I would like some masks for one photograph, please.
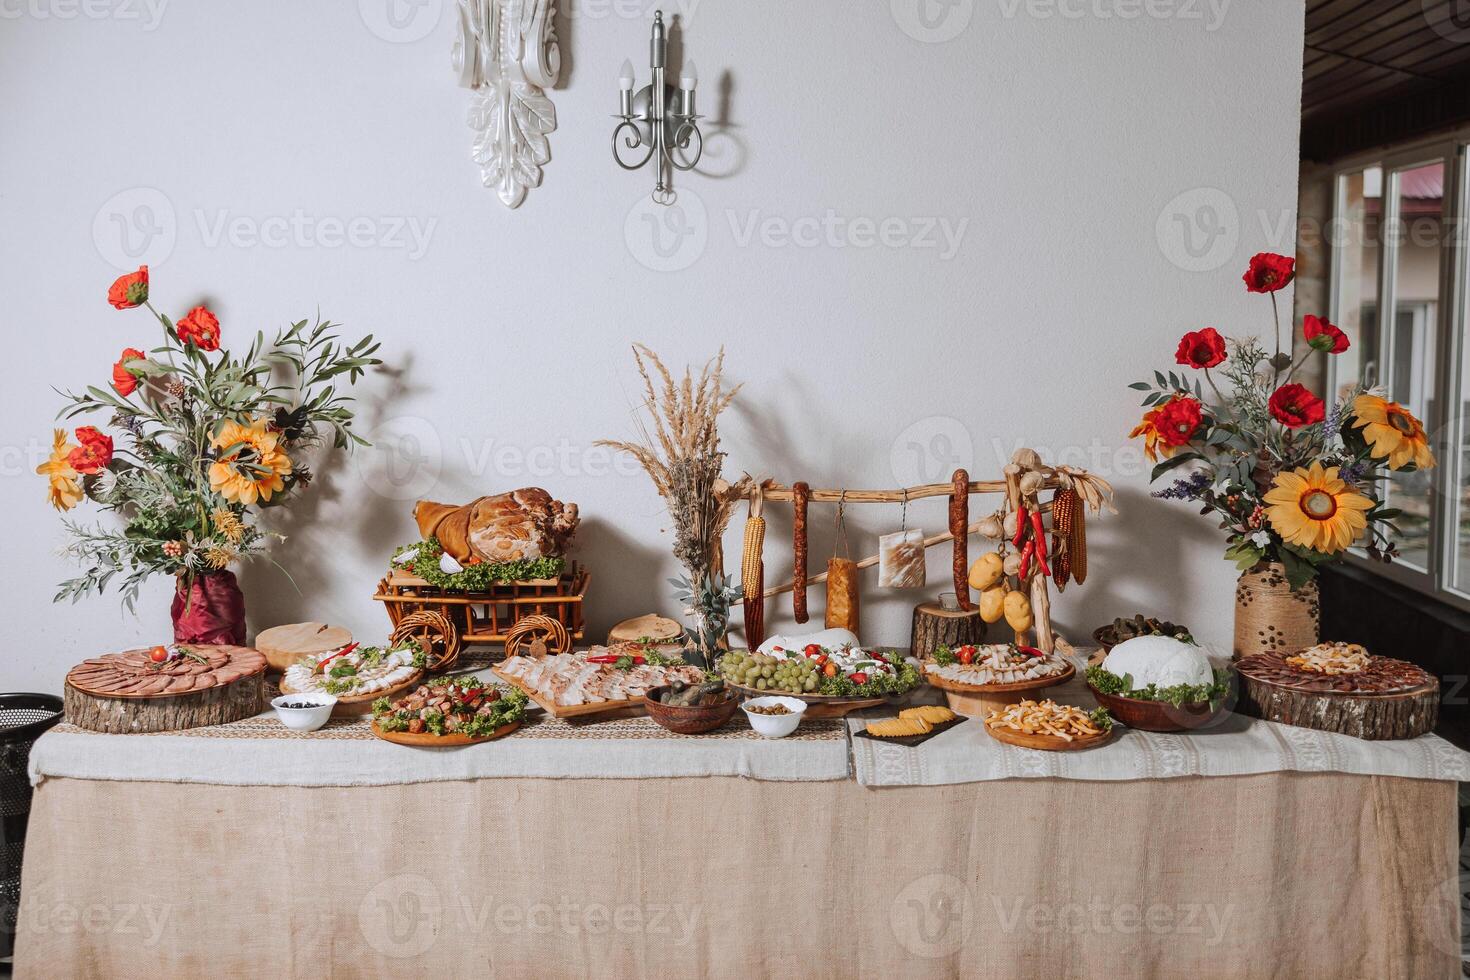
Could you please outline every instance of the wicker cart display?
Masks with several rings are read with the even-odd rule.
[[[374,598],[384,604],[397,636],[400,629],[425,643],[438,669],[446,669],[457,659],[459,650],[466,645],[517,645],[540,641],[551,652],[565,652],[584,637],[583,603],[591,576],[586,568],[573,560],[558,578],[496,584],[490,590],[472,592],[440,588],[404,570],[394,570],[380,582]]]

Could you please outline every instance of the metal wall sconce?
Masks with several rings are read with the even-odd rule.
[[[665,81],[667,42],[661,11],[655,11],[650,48],[651,83],[634,93],[634,69],[630,60],[624,62],[619,78],[620,100],[619,122],[613,131],[612,150],[616,163],[625,170],[638,170],[652,160],[655,167],[655,185],[651,196],[658,204],[669,205],[677,198],[671,183],[672,170],[689,171],[697,165],[703,152],[703,138],[696,121],[695,96],[697,77],[693,60],[686,60],[676,89]],[[624,161],[619,148],[620,139],[626,150],[646,149],[641,158],[631,163]],[[692,144],[694,148],[691,159],[688,152]]]

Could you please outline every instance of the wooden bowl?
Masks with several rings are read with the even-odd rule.
[[[677,734],[688,735],[704,734],[724,726],[734,714],[739,704],[739,698],[731,691],[727,691],[725,700],[715,705],[673,706],[663,704],[658,698],[668,687],[659,687],[648,691],[644,705],[648,715],[661,726]]]
[[[1107,709],[1115,721],[1137,730],[1164,733],[1170,733],[1198,729],[1210,723],[1217,716],[1222,705],[1211,706],[1209,702],[1184,703],[1177,708],[1168,702],[1144,700],[1103,693],[1088,683],[1089,689],[1101,706]]]

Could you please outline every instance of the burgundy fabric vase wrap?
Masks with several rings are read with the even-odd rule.
[[[244,598],[234,574],[228,570],[195,575],[191,586],[186,586],[186,577],[178,577],[172,608],[175,643],[186,644],[227,645],[244,646],[246,636]]]

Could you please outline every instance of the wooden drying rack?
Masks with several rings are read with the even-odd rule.
[[[1051,513],[1052,503],[1039,501],[1039,493],[1073,488],[1075,479],[1091,480],[1109,490],[1105,483],[1079,471],[1051,469],[1042,465],[1034,452],[1020,449],[1001,480],[969,481],[967,472],[957,471],[953,482],[927,484],[894,490],[810,489],[807,493],[808,502],[839,503],[905,503],[921,499],[954,496],[956,481],[964,478],[968,496],[1005,493],[1006,503],[1000,514],[1016,514],[1023,502],[1029,511]],[[1033,565],[1021,586],[1028,591],[1038,648],[1050,654],[1056,647],[1050,616],[1049,579]],[[791,501],[796,498],[792,487],[767,481],[738,492],[733,498],[754,501]],[[759,590],[758,602],[795,590],[795,581]],[[925,549],[956,538],[952,530],[923,539]],[[956,580],[956,593],[963,609],[972,610],[967,581],[962,589]],[[859,570],[878,564],[880,556],[872,555],[855,562]],[[964,539],[978,532],[983,521],[967,522]],[[956,563],[968,566],[967,546],[957,548]],[[1022,477],[1029,472],[1038,474],[1042,480],[1026,480],[1031,486],[1022,491]],[[826,572],[806,578],[806,585],[827,581]],[[1015,633],[1018,646],[1028,643],[1024,631]],[[758,601],[753,594],[745,602]]]

